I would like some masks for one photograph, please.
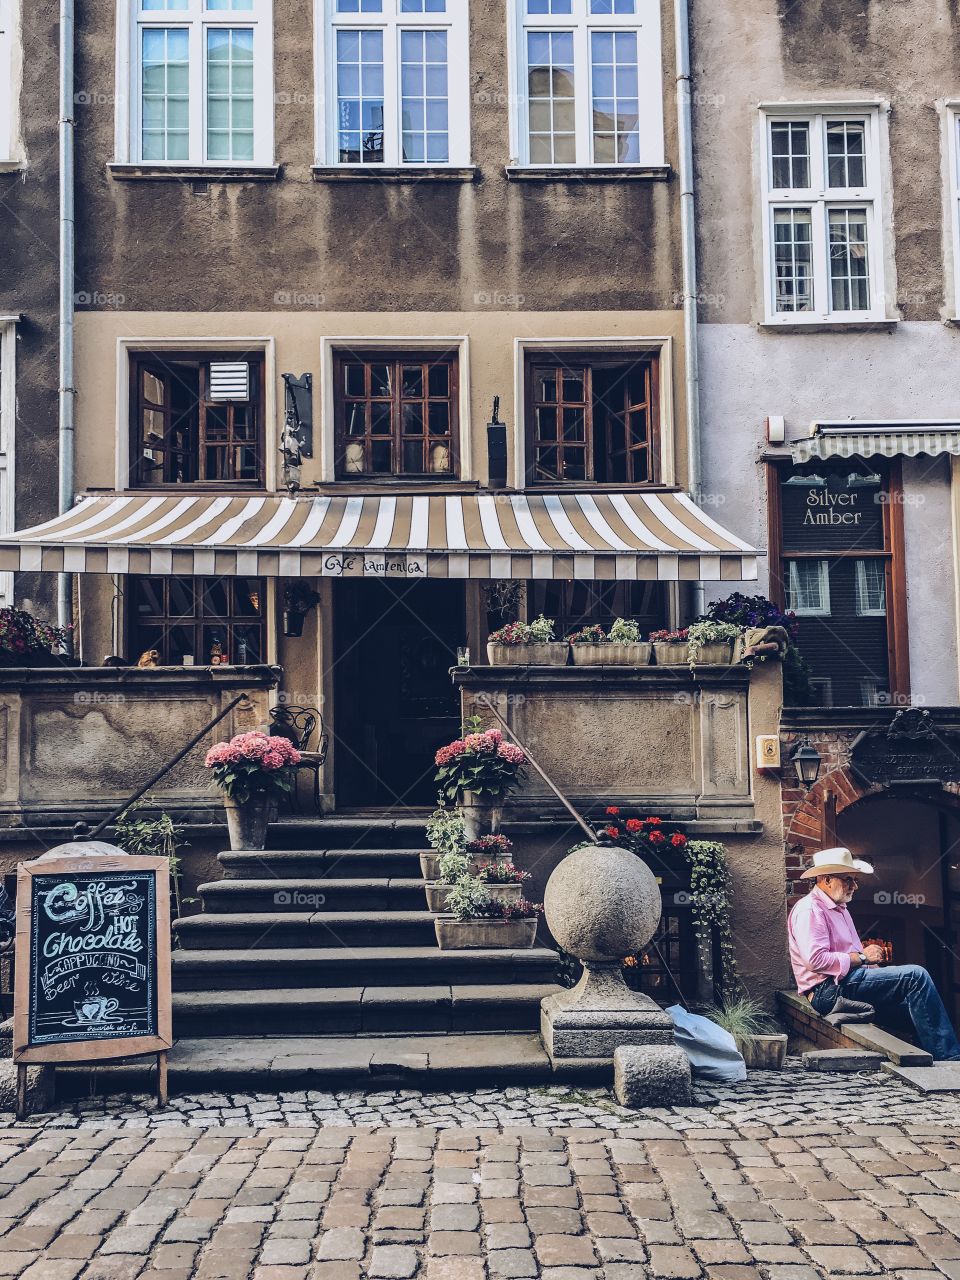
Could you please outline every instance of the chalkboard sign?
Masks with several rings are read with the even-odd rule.
[[[171,1046],[169,906],[169,867],[166,858],[130,857],[103,844],[92,848],[111,851],[62,858],[63,847],[18,869],[18,888],[14,1054],[15,1062],[83,1061],[158,1052]]]

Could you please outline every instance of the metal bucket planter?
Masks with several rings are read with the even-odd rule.
[[[487,643],[488,660],[491,665],[534,665],[563,666],[567,665],[569,646],[561,642],[509,645]]]
[[[668,642],[658,641],[652,644],[657,666],[670,666],[687,665],[689,661],[689,647],[687,642]]]
[[[434,921],[438,947],[443,950],[480,949],[525,949],[534,947],[538,921],[535,917],[509,921],[489,919],[460,921],[451,916],[438,916]]]
[[[734,641],[724,641],[705,644],[697,652],[695,665],[729,665],[733,662]]]
[[[788,1038],[786,1034],[773,1034],[763,1035],[735,1036],[738,1049],[742,1055],[748,1069],[782,1070],[786,1055]]]
[[[572,644],[571,649],[574,665],[608,665],[647,666],[650,662],[652,647],[651,643],[620,644],[611,642],[603,644]]]
[[[439,882],[425,884],[428,910],[436,914],[447,910],[446,903],[448,895],[453,886]],[[522,896],[522,884],[491,884],[487,886],[491,896],[495,900],[506,902],[518,902]]]
[[[262,792],[253,794],[247,802],[240,803],[228,796],[224,796],[224,804],[227,820],[231,850],[260,850],[265,848],[268,824],[276,817],[277,802],[275,797]]]
[[[467,842],[478,839],[481,835],[498,833],[502,818],[503,806],[503,795],[479,794],[464,790],[460,800],[460,806],[463,818],[465,835]]]

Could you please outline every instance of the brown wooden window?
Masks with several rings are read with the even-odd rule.
[[[260,578],[205,578],[128,576],[125,589],[129,639],[127,657],[134,662],[147,650],[157,650],[162,665],[182,665],[185,655],[193,656],[194,665],[208,665],[213,657],[221,657],[224,662],[241,665],[265,661],[265,584]]]
[[[658,363],[655,357],[612,355],[584,356],[568,352],[560,356],[533,356],[527,362],[527,483],[586,481],[617,483],[656,483],[659,479]]]
[[[458,370],[456,354],[416,352],[405,355],[338,353],[334,359],[337,475],[343,478],[366,476],[426,476],[452,478],[458,474]]]
[[[170,353],[162,356],[135,355],[131,362],[131,485],[146,486],[196,484],[228,484],[256,486],[263,485],[264,369],[262,354],[199,355]]]

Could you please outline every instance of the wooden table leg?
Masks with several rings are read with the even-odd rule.
[[[168,1074],[167,1051],[159,1051],[158,1057],[157,1098],[159,1106],[167,1106],[169,1097],[168,1086]]]

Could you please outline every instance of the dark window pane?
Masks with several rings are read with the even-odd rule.
[[[344,369],[345,377],[345,391],[348,396],[361,397],[365,394],[364,369],[363,364],[347,364]]]
[[[371,447],[371,456],[372,472],[380,474],[390,474],[392,470],[392,449],[390,440],[383,440],[375,439]]]
[[[402,397],[419,398],[423,397],[423,373],[421,367],[404,367],[402,379]]]
[[[424,471],[423,458],[423,444],[421,440],[405,440],[403,444],[403,468],[406,473],[418,473]]]
[[[147,617],[162,617],[164,613],[163,594],[163,586],[164,580],[160,578],[144,578],[137,581],[135,595],[135,606],[137,615]]]
[[[540,402],[553,402],[557,399],[556,392],[556,375],[554,371],[537,374],[535,396]]]
[[[444,364],[430,366],[428,379],[429,396],[449,396],[449,367]]]
[[[234,581],[234,608],[237,616],[257,616],[261,613],[262,603],[261,598],[260,581],[256,579],[239,578]]]
[[[371,395],[375,397],[388,397],[392,395],[392,388],[391,369],[389,365],[376,364],[371,367]]]
[[[450,427],[448,403],[429,403],[429,428],[430,434],[444,436],[449,434]]]
[[[202,596],[202,605],[204,616],[223,618],[229,616],[229,608],[226,579],[204,579],[203,583]]]
[[[174,626],[168,629],[166,636],[166,652],[163,656],[167,664],[182,665],[182,659],[185,654],[196,656],[194,652],[196,643],[194,627]]]
[[[202,655],[196,655],[199,661],[204,664],[209,663],[214,655],[215,646],[219,647],[221,660],[226,661],[233,661],[233,657],[230,652],[228,628],[224,625],[213,626],[207,625],[202,628]]]
[[[562,381],[562,399],[567,402],[582,402],[584,395],[584,380],[582,376],[576,373],[565,372]]]
[[[255,424],[248,405],[236,405],[234,409],[234,438],[242,440],[251,440],[255,438]]]
[[[422,435],[424,430],[423,409],[422,403],[405,403],[402,408],[402,426],[404,434],[413,435]]]
[[[261,662],[263,658],[261,647],[261,631],[259,627],[237,626],[234,630],[234,659],[238,665],[252,664]]]
[[[366,429],[365,404],[360,403],[346,405],[346,428],[347,434],[356,435],[363,435]]]
[[[537,454],[538,468],[538,478],[559,479],[557,447],[547,447],[539,449]]]
[[[205,430],[207,441],[227,440],[228,436],[228,407],[224,405],[212,405],[207,407],[205,421]]]
[[[573,441],[583,441],[585,437],[585,426],[583,410],[574,408],[563,408],[563,432],[564,440]]]
[[[385,435],[389,436],[392,432],[392,404],[383,402],[371,402],[371,435]]]
[[[583,480],[586,476],[586,459],[585,450],[566,448],[564,452],[563,478],[567,480]]]
[[[649,451],[645,448],[634,450],[631,454],[632,475],[629,478],[633,481],[639,483],[649,480]]]
[[[145,369],[142,374],[142,388],[144,399],[155,405],[165,405],[165,389],[162,380],[154,373]]]
[[[557,410],[553,408],[542,408],[537,409],[537,431],[539,440],[555,440],[557,436]]]
[[[224,450],[214,447],[210,447],[205,450],[205,475],[207,479],[220,480],[227,478],[225,465],[226,461],[226,454]]]
[[[192,616],[194,612],[195,600],[193,580],[173,577],[169,581],[169,616],[174,617]]]

